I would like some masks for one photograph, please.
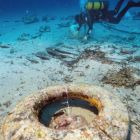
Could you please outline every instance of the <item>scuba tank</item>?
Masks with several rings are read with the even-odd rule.
[[[106,1],[96,0],[92,1],[90,0],[85,4],[85,8],[88,10],[103,10],[107,8],[108,8],[108,2]]]

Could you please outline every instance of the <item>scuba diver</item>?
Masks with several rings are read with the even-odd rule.
[[[86,34],[84,38],[86,40],[87,40],[92,31],[93,25],[94,23],[103,21],[115,24],[118,24],[121,20],[125,14],[130,8],[135,7],[140,7],[140,2],[135,2],[130,0],[124,8],[120,11],[122,5],[124,1],[125,0],[119,0],[119,1],[116,6],[114,10],[109,10],[109,5],[108,1],[94,0],[88,0],[85,5],[85,11],[84,11],[77,15],[75,17],[76,24],[78,24],[78,27],[76,28],[77,32],[79,32],[82,26],[86,24],[88,27],[87,33]]]

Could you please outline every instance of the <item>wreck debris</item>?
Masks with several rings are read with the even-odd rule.
[[[135,63],[140,62],[140,56],[130,56],[132,57],[128,57],[127,61],[129,61]]]
[[[36,60],[35,59],[30,57],[29,57],[27,57],[25,58],[33,64],[36,64],[40,62]]]
[[[69,46],[65,46],[62,42],[58,43],[48,48],[46,48],[46,51],[45,51],[49,58],[55,58],[60,60],[65,65],[69,67],[73,67],[76,66],[77,63],[81,60],[85,60],[89,59],[92,60],[99,61],[103,64],[111,64],[115,63],[119,64],[121,63],[119,59],[119,61],[114,60],[111,58],[106,57],[106,53],[100,50],[99,45],[94,47],[94,49],[88,48],[87,48],[82,51],[81,52],[76,50],[77,49],[69,49]],[[129,52],[123,52],[126,53],[131,53]]]
[[[45,52],[38,52],[34,55],[37,57],[38,57],[43,60],[49,60],[48,54]]]
[[[99,50],[96,50],[86,49],[82,52],[81,52],[79,56],[75,59],[71,61],[64,61],[64,65],[65,63],[66,65],[71,67],[77,63],[81,60],[84,59],[84,60],[88,59],[95,60],[99,61],[104,64],[112,64],[113,62],[113,61],[108,59],[108,58],[105,57],[105,52],[103,52]]]
[[[68,56],[63,53],[58,52],[56,49],[52,48],[46,48],[47,53],[53,57],[60,59],[66,58]]]
[[[121,49],[120,52],[122,55],[131,54],[133,54],[137,51],[133,49],[134,50],[126,49]]]
[[[70,52],[61,50],[57,48],[55,48],[49,47],[51,48],[46,48],[47,53],[52,57],[60,60],[63,61],[67,59],[73,60],[74,59],[76,55]]]
[[[139,80],[136,80],[133,75],[133,71],[132,69],[128,67],[129,68],[123,68],[118,71],[110,71],[103,77],[102,82],[106,84],[110,84],[115,87],[119,87],[123,86],[127,88],[132,88],[132,90],[135,86],[140,85],[140,84]]]
[[[127,138],[128,132],[129,120],[128,113],[126,108],[114,94],[108,92],[101,88],[96,86],[84,85],[65,85],[59,86],[49,87],[39,92],[39,94],[34,94],[26,98],[17,105],[14,110],[13,110],[4,118],[5,120],[0,127],[0,136],[1,140],[5,140],[7,138],[12,139],[16,136],[17,139],[27,138],[32,139],[38,139],[43,140],[45,139],[50,140],[54,139],[61,140],[67,140],[71,139],[78,140],[82,140],[82,139],[86,140],[95,138],[108,140],[113,139],[123,140]],[[80,122],[86,125],[76,129],[64,129],[64,131],[53,129],[51,129],[47,126],[40,124],[39,120],[39,116],[40,112],[44,106],[57,100],[66,98],[68,93],[70,99],[76,98],[84,100],[91,104],[91,106],[95,106],[99,112],[90,122],[92,123],[85,123],[88,121],[86,116],[82,116],[86,121],[82,121],[83,119],[81,118]],[[64,116],[66,121],[60,117],[56,120],[59,128],[61,128],[69,125],[70,121],[73,121],[72,124],[75,123],[78,118],[79,117],[75,116],[70,120],[67,116]]]

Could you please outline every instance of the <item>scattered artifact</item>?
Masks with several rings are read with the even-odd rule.
[[[103,140],[101,139],[108,140],[124,140],[128,138],[129,132],[129,119],[127,110],[123,103],[119,99],[116,95],[112,94],[101,88],[96,86],[86,85],[65,85],[61,86],[57,86],[49,87],[39,92],[38,94],[34,94],[24,99],[19,103],[16,106],[4,119],[0,127],[0,140],[11,140],[15,139],[22,140],[20,139],[47,140],[55,140],[53,139],[62,140],[68,140],[72,139],[77,140]],[[70,99],[68,98],[74,99],[78,99],[86,101],[92,107],[93,106],[97,108],[98,112],[96,115],[94,112],[90,112],[95,116],[90,118],[92,120],[88,120],[87,114],[83,112],[83,108],[81,107],[82,112],[80,116],[77,114],[80,112],[75,112],[75,115],[67,115],[60,111],[56,112],[52,117],[52,121],[50,122],[50,126],[47,126],[41,123],[39,117],[42,110],[44,106],[47,106],[53,102],[54,104],[57,100],[64,99]]]

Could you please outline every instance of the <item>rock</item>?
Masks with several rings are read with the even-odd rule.
[[[70,27],[70,22],[65,22],[67,23],[61,23],[57,24],[59,28],[63,28]]]
[[[15,49],[13,48],[10,49],[10,54],[14,54],[15,53]]]
[[[22,18],[23,23],[26,24],[30,24],[38,22],[40,20],[34,15],[26,15],[26,16]]]
[[[38,32],[36,33],[31,36],[31,39],[35,39],[42,36],[42,33]]]
[[[6,45],[0,45],[0,48],[4,48],[5,49],[10,48],[10,46]]]
[[[42,21],[47,22],[48,22],[48,16],[44,16],[43,18],[42,16]]]
[[[85,67],[87,70],[90,66],[91,65],[86,65]]]
[[[63,80],[67,83],[73,82],[73,80],[71,76],[65,76]]]
[[[39,32],[43,33],[47,32],[51,32],[51,30],[50,26],[42,26],[39,28]]]
[[[11,101],[8,101],[4,103],[2,104],[7,108],[12,104]]]
[[[22,33],[17,39],[19,41],[28,41],[31,37],[31,35],[26,33]]]

